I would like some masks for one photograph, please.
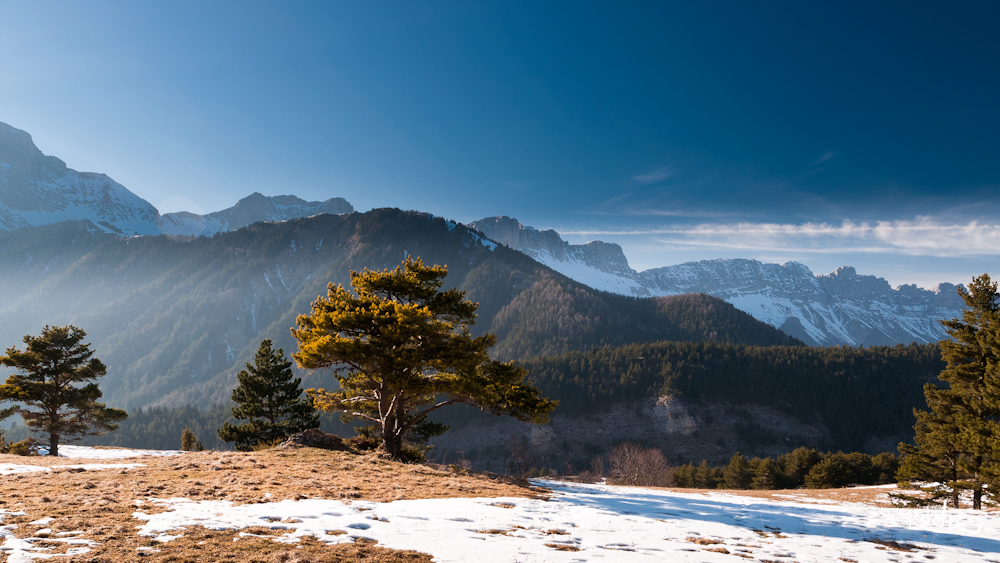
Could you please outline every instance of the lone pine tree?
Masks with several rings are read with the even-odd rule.
[[[915,445],[900,444],[899,451],[905,455],[898,475],[901,481],[920,481],[938,484],[928,488],[934,498],[949,497],[957,508],[960,490],[971,490],[974,509],[980,509],[983,495],[988,493],[995,496],[994,488],[986,486],[992,481],[996,481],[1000,467],[1000,392],[1000,294],[988,274],[973,278],[968,291],[961,287],[957,290],[966,305],[962,318],[942,321],[952,339],[941,341],[939,345],[946,367],[938,378],[949,385],[945,389],[930,383],[925,386],[925,396],[930,411],[913,410],[917,419]]]
[[[300,344],[294,358],[304,369],[335,368],[340,391],[308,390],[320,409],[342,413],[342,421],[365,420],[374,424],[384,455],[403,460],[404,441],[417,435],[443,432],[445,428],[426,423],[428,414],[447,405],[464,403],[496,415],[508,415],[527,422],[544,423],[557,403],[541,397],[537,389],[523,381],[528,371],[511,363],[491,362],[486,351],[497,341],[491,333],[474,338],[467,327],[475,322],[477,304],[464,300],[464,292],[454,289],[439,291],[447,274],[446,266],[425,266],[420,259],[409,258],[393,270],[351,272],[351,291],[330,283],[327,296],[316,299],[309,315],[300,315],[292,332]]]
[[[311,399],[302,397],[301,378],[293,378],[292,363],[286,359],[281,348],[274,351],[270,340],[262,340],[252,365],[248,364],[238,375],[238,385],[232,393],[232,400],[238,405],[231,410],[235,419],[246,421],[238,425],[226,423],[218,431],[219,437],[226,442],[235,442],[236,450],[247,451],[262,443],[269,444],[286,438],[294,433],[319,426],[319,418]]]
[[[98,401],[103,395],[94,380],[107,373],[103,362],[94,357],[90,345],[81,343],[87,334],[82,329],[69,325],[60,327],[44,327],[40,336],[26,335],[23,340],[27,346],[23,352],[11,346],[0,360],[3,365],[15,368],[23,373],[10,375],[0,389],[0,401],[13,401],[24,404],[15,408],[27,427],[49,434],[49,454],[57,457],[59,443],[62,438],[105,434],[118,428],[118,423],[128,417],[124,410],[109,408]]]
[[[182,432],[181,441],[181,451],[202,451],[204,448],[200,439],[198,439],[194,432],[187,427],[186,426]]]

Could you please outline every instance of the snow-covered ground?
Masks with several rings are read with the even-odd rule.
[[[148,456],[174,456],[183,454],[185,452],[174,450],[142,450],[115,448],[111,449],[97,448],[87,446],[59,445],[59,457],[67,458],[90,459],[117,459]],[[42,445],[39,449],[39,455],[48,455],[48,448]]]
[[[0,509],[0,540],[4,540],[0,546],[0,553],[7,555],[7,563],[27,563],[35,559],[46,559],[57,556],[62,557],[70,557],[87,553],[98,543],[92,540],[74,537],[87,533],[82,530],[52,534],[50,529],[39,530],[35,537],[25,538],[18,538],[12,533],[17,525],[2,525],[6,516],[24,516],[24,512],[14,512],[4,509]],[[64,553],[58,554],[46,553],[53,548],[39,545],[41,541],[66,544],[70,546]],[[31,522],[36,525],[46,525],[55,519],[49,517]]]
[[[544,482],[554,493],[549,500],[514,498],[461,498],[397,501],[389,503],[311,499],[235,506],[227,501],[193,501],[186,499],[150,499],[151,503],[169,510],[152,515],[140,509],[133,515],[143,523],[138,533],[167,543],[184,533],[183,527],[197,525],[217,530],[236,530],[256,525],[274,529],[273,540],[292,544],[305,535],[333,544],[369,537],[385,547],[429,552],[438,562],[460,562],[475,558],[478,562],[591,561],[734,561],[733,554],[764,561],[832,561],[887,562],[932,559],[936,562],[1000,561],[1000,516],[967,510],[925,510],[875,507],[861,504],[804,505],[722,493],[694,494],[639,488]],[[912,552],[892,548],[871,539],[912,545]]]
[[[173,456],[182,454],[184,452],[171,450],[102,449],[84,446],[61,445],[59,457],[74,459],[119,459],[149,456]],[[115,464],[88,464],[45,466],[25,464],[0,463],[0,475],[49,471],[53,469],[69,469],[73,468],[88,470],[121,469],[129,469],[145,465],[137,463]],[[39,447],[39,455],[48,456],[48,447]]]

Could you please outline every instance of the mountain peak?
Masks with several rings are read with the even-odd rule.
[[[592,241],[582,245],[574,245],[562,239],[558,232],[550,229],[542,231],[522,224],[515,218],[501,215],[470,222],[466,226],[481,232],[488,238],[529,255],[537,261],[593,287],[607,291],[619,292],[617,287],[613,288],[602,286],[602,280],[611,276],[623,276],[627,278],[635,275],[635,271],[630,268],[626,256],[618,244],[599,241]],[[596,278],[579,279],[565,272],[570,271],[581,273],[589,270],[599,272]]]
[[[68,168],[62,160],[42,153],[35,145],[29,133],[0,122],[0,231],[50,224],[68,220],[87,220],[106,232],[122,236],[167,234],[188,236],[213,234],[239,228],[260,221],[284,221],[323,213],[338,214],[353,212],[353,208],[344,198],[333,198],[320,202],[308,202],[292,195],[268,196],[256,192],[240,200],[233,207],[204,216],[187,212],[169,213],[162,216],[155,207],[103,173],[78,171]]]

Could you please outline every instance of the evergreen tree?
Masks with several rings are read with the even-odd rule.
[[[7,355],[0,358],[0,363],[17,369],[23,373],[10,375],[0,389],[0,401],[16,401],[25,405],[16,407],[27,427],[49,434],[49,454],[57,457],[60,438],[101,435],[119,428],[117,423],[128,417],[124,410],[109,408],[98,401],[103,395],[94,380],[107,373],[103,362],[94,357],[90,345],[82,343],[86,332],[74,326],[50,327],[45,325],[40,336],[26,335],[23,340],[27,346],[23,352],[13,347],[7,349]]]
[[[235,442],[236,449],[247,452],[260,443],[270,444],[286,438],[294,433],[319,426],[319,416],[316,412],[311,399],[302,398],[301,378],[293,378],[290,361],[286,360],[282,348],[272,351],[272,341],[264,339],[261,343],[255,358],[254,365],[248,364],[238,375],[238,385],[232,393],[232,400],[238,405],[232,409],[233,418],[247,421],[237,426],[227,422],[218,431],[220,438],[226,442]]]
[[[408,258],[394,270],[351,272],[352,292],[330,283],[327,298],[317,298],[309,315],[300,315],[292,332],[299,342],[299,350],[293,356],[300,366],[311,369],[336,368],[340,391],[309,390],[321,409],[343,413],[342,420],[368,420],[377,426],[383,452],[392,459],[403,459],[404,441],[412,436],[431,412],[451,404],[464,403],[496,415],[512,416],[520,420],[543,424],[557,404],[542,397],[536,388],[523,382],[528,371],[513,364],[491,361],[486,352],[497,340],[492,334],[473,338],[467,326],[474,323],[478,304],[464,300],[464,293],[455,289],[439,291],[448,272],[445,266],[424,266],[421,260]],[[444,427],[425,427],[425,437],[430,430],[441,433]]]
[[[763,490],[770,490],[777,489],[780,478],[780,468],[772,458],[768,457],[763,459],[755,458],[751,461],[753,476],[750,486],[752,489]]]
[[[728,467],[724,470],[723,477],[723,483],[725,488],[730,489],[749,489],[753,478],[753,474],[749,462],[738,452],[732,456]]]
[[[193,431],[192,431],[186,426],[182,432],[181,441],[181,451],[202,451],[204,448],[200,439],[199,440]]]
[[[902,462],[899,478],[903,481],[939,482],[931,491],[934,496],[950,496],[955,506],[961,489],[971,490],[974,509],[980,509],[985,487],[997,473],[997,439],[1000,435],[997,419],[1000,414],[1000,399],[997,364],[1000,359],[1000,339],[992,339],[1000,322],[1000,294],[988,274],[973,278],[968,291],[961,287],[957,290],[966,305],[962,318],[942,321],[952,339],[940,341],[941,354],[947,365],[938,378],[949,386],[945,389],[932,384],[925,385],[925,397],[930,411],[913,410],[917,418],[915,446],[900,444],[900,452],[907,456]]]

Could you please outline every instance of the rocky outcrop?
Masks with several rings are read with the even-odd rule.
[[[300,447],[310,447],[328,450],[343,451],[354,451],[338,435],[324,433],[317,428],[315,429],[309,429],[292,435],[280,444],[278,447],[284,449]]]
[[[712,403],[692,404],[674,396],[663,396],[632,403],[615,403],[600,411],[584,415],[552,414],[550,423],[542,426],[483,415],[470,424],[454,425],[448,432],[429,441],[434,446],[429,455],[437,462],[453,463],[460,459],[468,460],[477,469],[503,472],[512,447],[517,444],[526,449],[535,466],[564,468],[568,461],[577,471],[585,469],[595,455],[606,454],[623,442],[633,442],[659,448],[674,463],[698,462],[705,458],[714,463],[724,463],[737,450],[748,456],[777,455],[800,446],[824,448],[831,436],[821,422],[800,420],[791,415],[766,406]],[[905,436],[879,437],[878,445],[905,438]]]

